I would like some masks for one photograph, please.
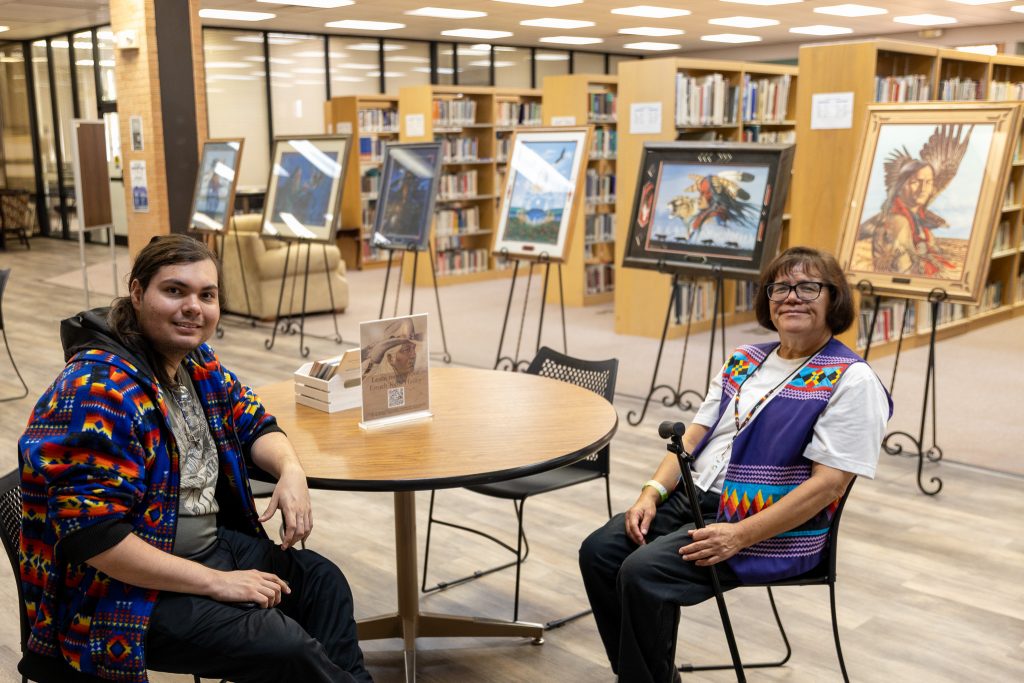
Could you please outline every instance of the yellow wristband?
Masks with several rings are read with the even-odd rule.
[[[668,497],[668,491],[660,482],[654,479],[651,479],[644,483],[642,490],[649,486],[655,489],[659,494],[661,502],[665,502]]]

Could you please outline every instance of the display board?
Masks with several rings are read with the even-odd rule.
[[[262,223],[262,235],[285,239],[333,243],[339,223],[339,211],[341,192],[347,164],[351,136],[345,135],[276,138]]]

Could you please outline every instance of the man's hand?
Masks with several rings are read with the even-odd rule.
[[[311,503],[306,478],[300,466],[285,466],[282,470],[276,486],[267,507],[258,520],[262,523],[268,521],[280,508],[284,526],[281,548],[285,550],[306,539],[312,531],[313,524]]]
[[[727,523],[713,523],[701,529],[693,529],[688,532],[693,542],[680,548],[679,553],[685,561],[694,561],[697,566],[710,566],[729,559],[749,544],[745,542],[737,524]]]
[[[625,512],[625,526],[627,536],[638,545],[642,545],[646,543],[645,537],[656,514],[658,493],[649,487],[645,487],[635,503]]]
[[[291,592],[289,587],[284,580],[273,574],[256,570],[238,570],[227,572],[218,572],[217,580],[209,592],[209,597],[215,600],[226,603],[252,603],[262,608],[269,608],[277,606],[281,602],[282,593],[287,594]]]

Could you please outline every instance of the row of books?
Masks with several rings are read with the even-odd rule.
[[[434,127],[441,128],[449,128],[475,124],[476,120],[477,102],[471,99],[455,99],[451,100],[435,99],[433,103],[433,115]]]
[[[1012,223],[1008,220],[1002,220],[997,227],[993,248],[993,253],[1012,248]]]
[[[614,173],[610,173],[600,174],[595,168],[587,169],[585,183],[585,195],[587,203],[614,203],[616,192],[616,177]]]
[[[874,101],[880,103],[890,103],[926,101],[931,99],[931,81],[929,76],[922,74],[913,74],[915,75],[887,76],[875,76],[875,92]]]
[[[361,243],[361,250],[362,262],[365,263],[384,260],[388,257],[388,251],[374,246],[369,240],[363,240]]]
[[[360,132],[389,133],[397,133],[399,129],[399,119],[397,109],[359,109],[357,113],[357,118]]]
[[[612,264],[594,264],[585,266],[586,294],[597,294],[607,292],[614,291],[614,277],[615,269]]]
[[[913,334],[916,328],[916,305],[911,303],[908,310],[906,300],[884,300],[880,305],[872,338],[872,345],[897,339],[899,335],[899,326],[903,320],[905,310],[907,317],[903,332],[908,335]],[[868,306],[862,306],[859,316],[858,334],[857,345],[863,348],[867,343],[867,338],[873,314],[873,308]]]
[[[585,244],[590,244],[604,242],[613,242],[615,239],[615,213],[594,213],[585,216],[585,236],[584,240]]]
[[[747,125],[743,127],[742,142],[751,142],[767,144],[778,143],[794,143],[796,135],[795,130],[764,130],[758,125]]]
[[[943,101],[966,101],[979,100],[983,98],[983,83],[973,79],[955,77],[940,81],[939,90],[939,99]]]
[[[736,123],[738,115],[738,87],[734,85],[720,72],[701,77],[694,77],[679,73],[676,79],[676,125],[681,127],[690,126],[725,125]]]
[[[478,174],[475,169],[452,174],[444,174],[440,176],[438,186],[439,195],[443,198],[471,197],[478,195]]]
[[[471,234],[456,234],[442,235],[438,234],[435,239],[436,250],[439,254],[448,252],[459,251],[464,251],[470,248],[473,242],[470,238],[476,236]],[[479,245],[479,240],[474,243]]]
[[[437,252],[435,263],[438,276],[462,274],[487,271],[488,267],[489,249],[478,249]]]
[[[698,321],[710,318],[713,312],[713,302],[714,284],[709,281],[700,281],[696,282],[686,282],[680,283],[680,294],[676,301],[675,313],[678,322],[685,323],[689,319],[691,308],[693,312],[692,320]]]
[[[496,158],[499,163],[503,163],[507,162],[511,153],[511,137],[505,136],[499,136],[496,140]]]
[[[590,159],[614,159],[617,155],[617,130],[610,128],[597,128],[594,132],[590,153]]]
[[[999,280],[988,283],[982,293],[982,297],[978,306],[968,306],[967,314],[971,315],[999,308],[1003,303],[1003,282]]]
[[[381,173],[379,168],[371,168],[360,175],[360,191],[364,196],[370,194],[375,195],[379,194]]]
[[[1013,179],[1008,182],[1004,196],[1004,207],[1011,207],[1016,205],[1020,202],[1017,197],[1017,193],[1015,183]]]
[[[475,232],[480,231],[479,208],[475,206],[449,209],[443,209],[435,211],[435,233],[438,237],[443,236]]]
[[[589,94],[588,114],[588,121],[593,122],[614,122],[617,118],[617,98],[615,92],[605,91],[587,93]]]
[[[734,310],[738,312],[752,311],[754,308],[754,302],[759,282],[738,280],[736,282],[735,305]]]
[[[1024,99],[1024,82],[1013,82],[991,81],[989,85],[990,91],[989,98],[993,100],[1020,100]]]
[[[542,122],[542,111],[540,102],[518,102],[502,101],[497,103],[497,126],[502,127],[529,126],[540,126]]]
[[[446,136],[441,138],[442,146],[442,156],[445,162],[472,161],[478,160],[479,156],[479,142],[478,138],[472,137],[452,137]]]
[[[386,145],[385,140],[380,138],[368,137],[359,137],[359,157],[361,162],[379,162],[383,160],[384,150]]]
[[[743,92],[743,120],[755,122],[780,122],[786,119],[791,81],[791,75],[785,75],[768,78],[753,78],[747,73],[744,77]]]

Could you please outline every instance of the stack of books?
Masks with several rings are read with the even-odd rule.
[[[349,349],[341,356],[307,363],[300,367],[294,374],[296,402],[325,412],[332,413],[361,405],[360,358],[360,349]]]

